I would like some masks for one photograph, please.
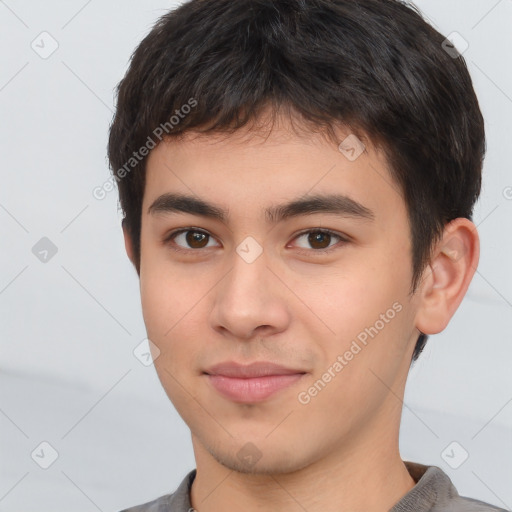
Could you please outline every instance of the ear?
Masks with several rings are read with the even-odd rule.
[[[476,227],[470,220],[463,218],[457,218],[449,223],[444,230],[442,238],[435,246],[430,264],[425,270],[418,292],[418,307],[415,319],[415,327],[424,334],[436,334],[445,329],[464,297],[478,265],[479,257],[479,239]]]
[[[132,264],[135,266],[135,260],[134,255],[133,244],[132,239],[128,231],[126,224],[125,219],[123,219],[122,224],[123,234],[124,238],[125,248],[127,255]]]

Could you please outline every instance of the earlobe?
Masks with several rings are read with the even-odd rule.
[[[123,219],[122,224],[123,233],[125,245],[125,249],[128,257],[133,265],[135,266],[135,261],[133,249],[133,244],[132,239],[128,231],[126,224],[125,219]]]
[[[419,292],[419,304],[416,316],[416,328],[426,334],[435,334],[444,330],[462,301],[464,297],[478,265],[479,255],[479,239],[476,227],[470,220],[463,218],[457,218],[449,223],[445,228],[442,239],[437,243],[429,266],[425,271],[423,280]]]

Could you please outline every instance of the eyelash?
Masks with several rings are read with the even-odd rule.
[[[339,239],[339,242],[333,246],[323,249],[298,249],[298,253],[310,255],[315,253],[322,255],[328,254],[340,248],[339,243],[342,242],[342,245],[349,242],[348,238],[343,236],[338,233],[328,229],[319,228],[305,230],[298,233],[294,236],[293,241],[305,234],[312,233],[319,233],[329,235]],[[200,233],[212,238],[214,238],[212,235],[200,228],[189,227],[177,230],[170,233],[163,240],[164,243],[171,246],[172,250],[177,252],[190,254],[192,252],[201,252],[201,249],[184,249],[173,243],[174,238],[183,233],[191,232]]]

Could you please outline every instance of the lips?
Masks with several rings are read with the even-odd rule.
[[[243,365],[233,362],[225,362],[213,366],[204,373],[211,375],[220,375],[228,377],[245,378],[263,377],[273,375],[285,375],[300,374],[307,373],[303,370],[299,369],[292,369],[269,362],[255,362],[248,365]]]
[[[259,402],[294,384],[304,376],[306,372],[300,369],[294,369],[268,362],[256,362],[249,365],[242,365],[232,362],[225,362],[212,367],[205,372],[209,382],[218,393],[234,402],[247,403]]]

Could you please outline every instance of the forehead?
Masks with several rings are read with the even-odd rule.
[[[360,139],[344,127],[335,132],[339,141],[333,141],[323,133],[308,131],[303,127],[297,130],[284,118],[267,130],[241,129],[232,134],[188,132],[178,137],[165,139],[149,155],[146,167],[146,185],[143,207],[146,214],[162,194],[178,194],[202,201],[203,210],[207,199],[210,206],[217,206],[216,216],[224,222],[231,213],[242,212],[246,214],[254,207],[267,220],[278,217],[284,218],[290,210],[284,211],[277,206],[294,199],[316,198],[329,195],[332,202],[336,202],[335,194],[349,200],[342,206],[348,212],[351,208],[356,213],[371,212],[383,210],[405,212],[401,192],[391,175],[385,156],[365,138]],[[165,198],[152,211],[165,209]]]

